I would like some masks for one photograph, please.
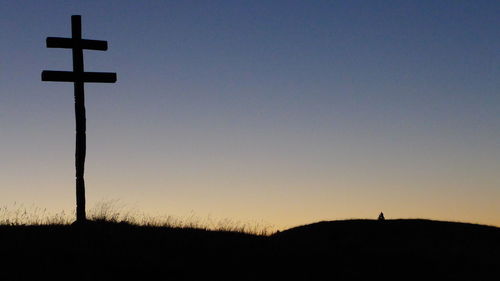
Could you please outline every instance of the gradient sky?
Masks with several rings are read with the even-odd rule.
[[[45,48],[46,36],[70,37],[70,15],[82,14],[83,38],[108,40],[109,51],[84,51],[86,71],[118,72],[117,84],[86,84],[87,130],[86,194],[89,207],[101,200],[117,199],[128,206],[152,214],[228,218],[238,221],[259,221],[281,228],[322,220],[377,217],[382,210],[388,218],[426,218],[500,225],[500,1],[410,1],[0,1],[0,206],[10,206],[16,202],[57,211],[75,208],[73,84],[41,82],[41,70],[71,70],[71,50]]]

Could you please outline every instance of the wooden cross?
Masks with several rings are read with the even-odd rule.
[[[85,203],[85,194],[84,169],[86,150],[86,119],[85,115],[84,82],[116,83],[116,73],[84,72],[83,53],[83,49],[107,51],[107,41],[82,39],[81,24],[81,15],[71,15],[72,33],[72,38],[47,37],[46,44],[48,48],[61,48],[72,49],[73,63],[73,71],[50,71],[46,70],[42,71],[42,81],[65,82],[74,82],[74,88],[75,111],[76,123],[76,148],[75,157],[76,179],[76,222],[86,222]]]

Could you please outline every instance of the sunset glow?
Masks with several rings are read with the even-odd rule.
[[[85,51],[85,68],[91,71],[111,71],[119,74],[117,84],[86,85],[87,132],[86,193],[89,208],[101,200],[117,200],[127,208],[153,215],[196,216],[272,225],[279,229],[324,220],[377,217],[382,210],[387,218],[423,218],[500,225],[500,2],[491,1],[128,1],[119,7],[116,1],[47,1],[7,1],[0,11],[0,206],[11,206],[15,202],[55,211],[75,209],[74,168],[75,130],[72,85],[40,82],[40,72],[44,69],[71,70],[71,51],[45,48],[46,36],[70,37],[70,15],[82,15],[83,38],[107,40],[110,48],[104,53]]]

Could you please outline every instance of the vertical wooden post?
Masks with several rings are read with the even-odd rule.
[[[86,117],[85,108],[84,85],[83,79],[78,79],[81,81],[74,81],[74,88],[75,113],[76,127],[76,144],[75,157],[76,179],[76,216],[77,222],[86,222],[86,213],[85,206],[86,202],[85,197],[85,192],[84,171],[86,152]],[[76,77],[83,77],[84,68],[83,61],[83,52],[81,44],[75,42],[81,42],[82,37],[81,26],[81,16],[77,15],[73,15],[71,18],[72,28],[72,38],[75,43],[72,49],[73,61],[73,72]]]

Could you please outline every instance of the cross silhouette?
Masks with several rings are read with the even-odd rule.
[[[86,122],[85,109],[84,82],[112,83],[116,83],[116,73],[92,72],[84,72],[83,53],[83,49],[107,51],[107,41],[82,39],[81,24],[81,15],[71,15],[72,34],[72,38],[47,37],[46,44],[48,48],[63,48],[72,49],[73,65],[73,71],[54,71],[44,70],[41,75],[42,81],[65,82],[74,82],[74,88],[75,111],[76,123],[76,146],[75,157],[76,179],[76,222],[86,222],[85,203],[85,193],[84,170],[86,150]]]

